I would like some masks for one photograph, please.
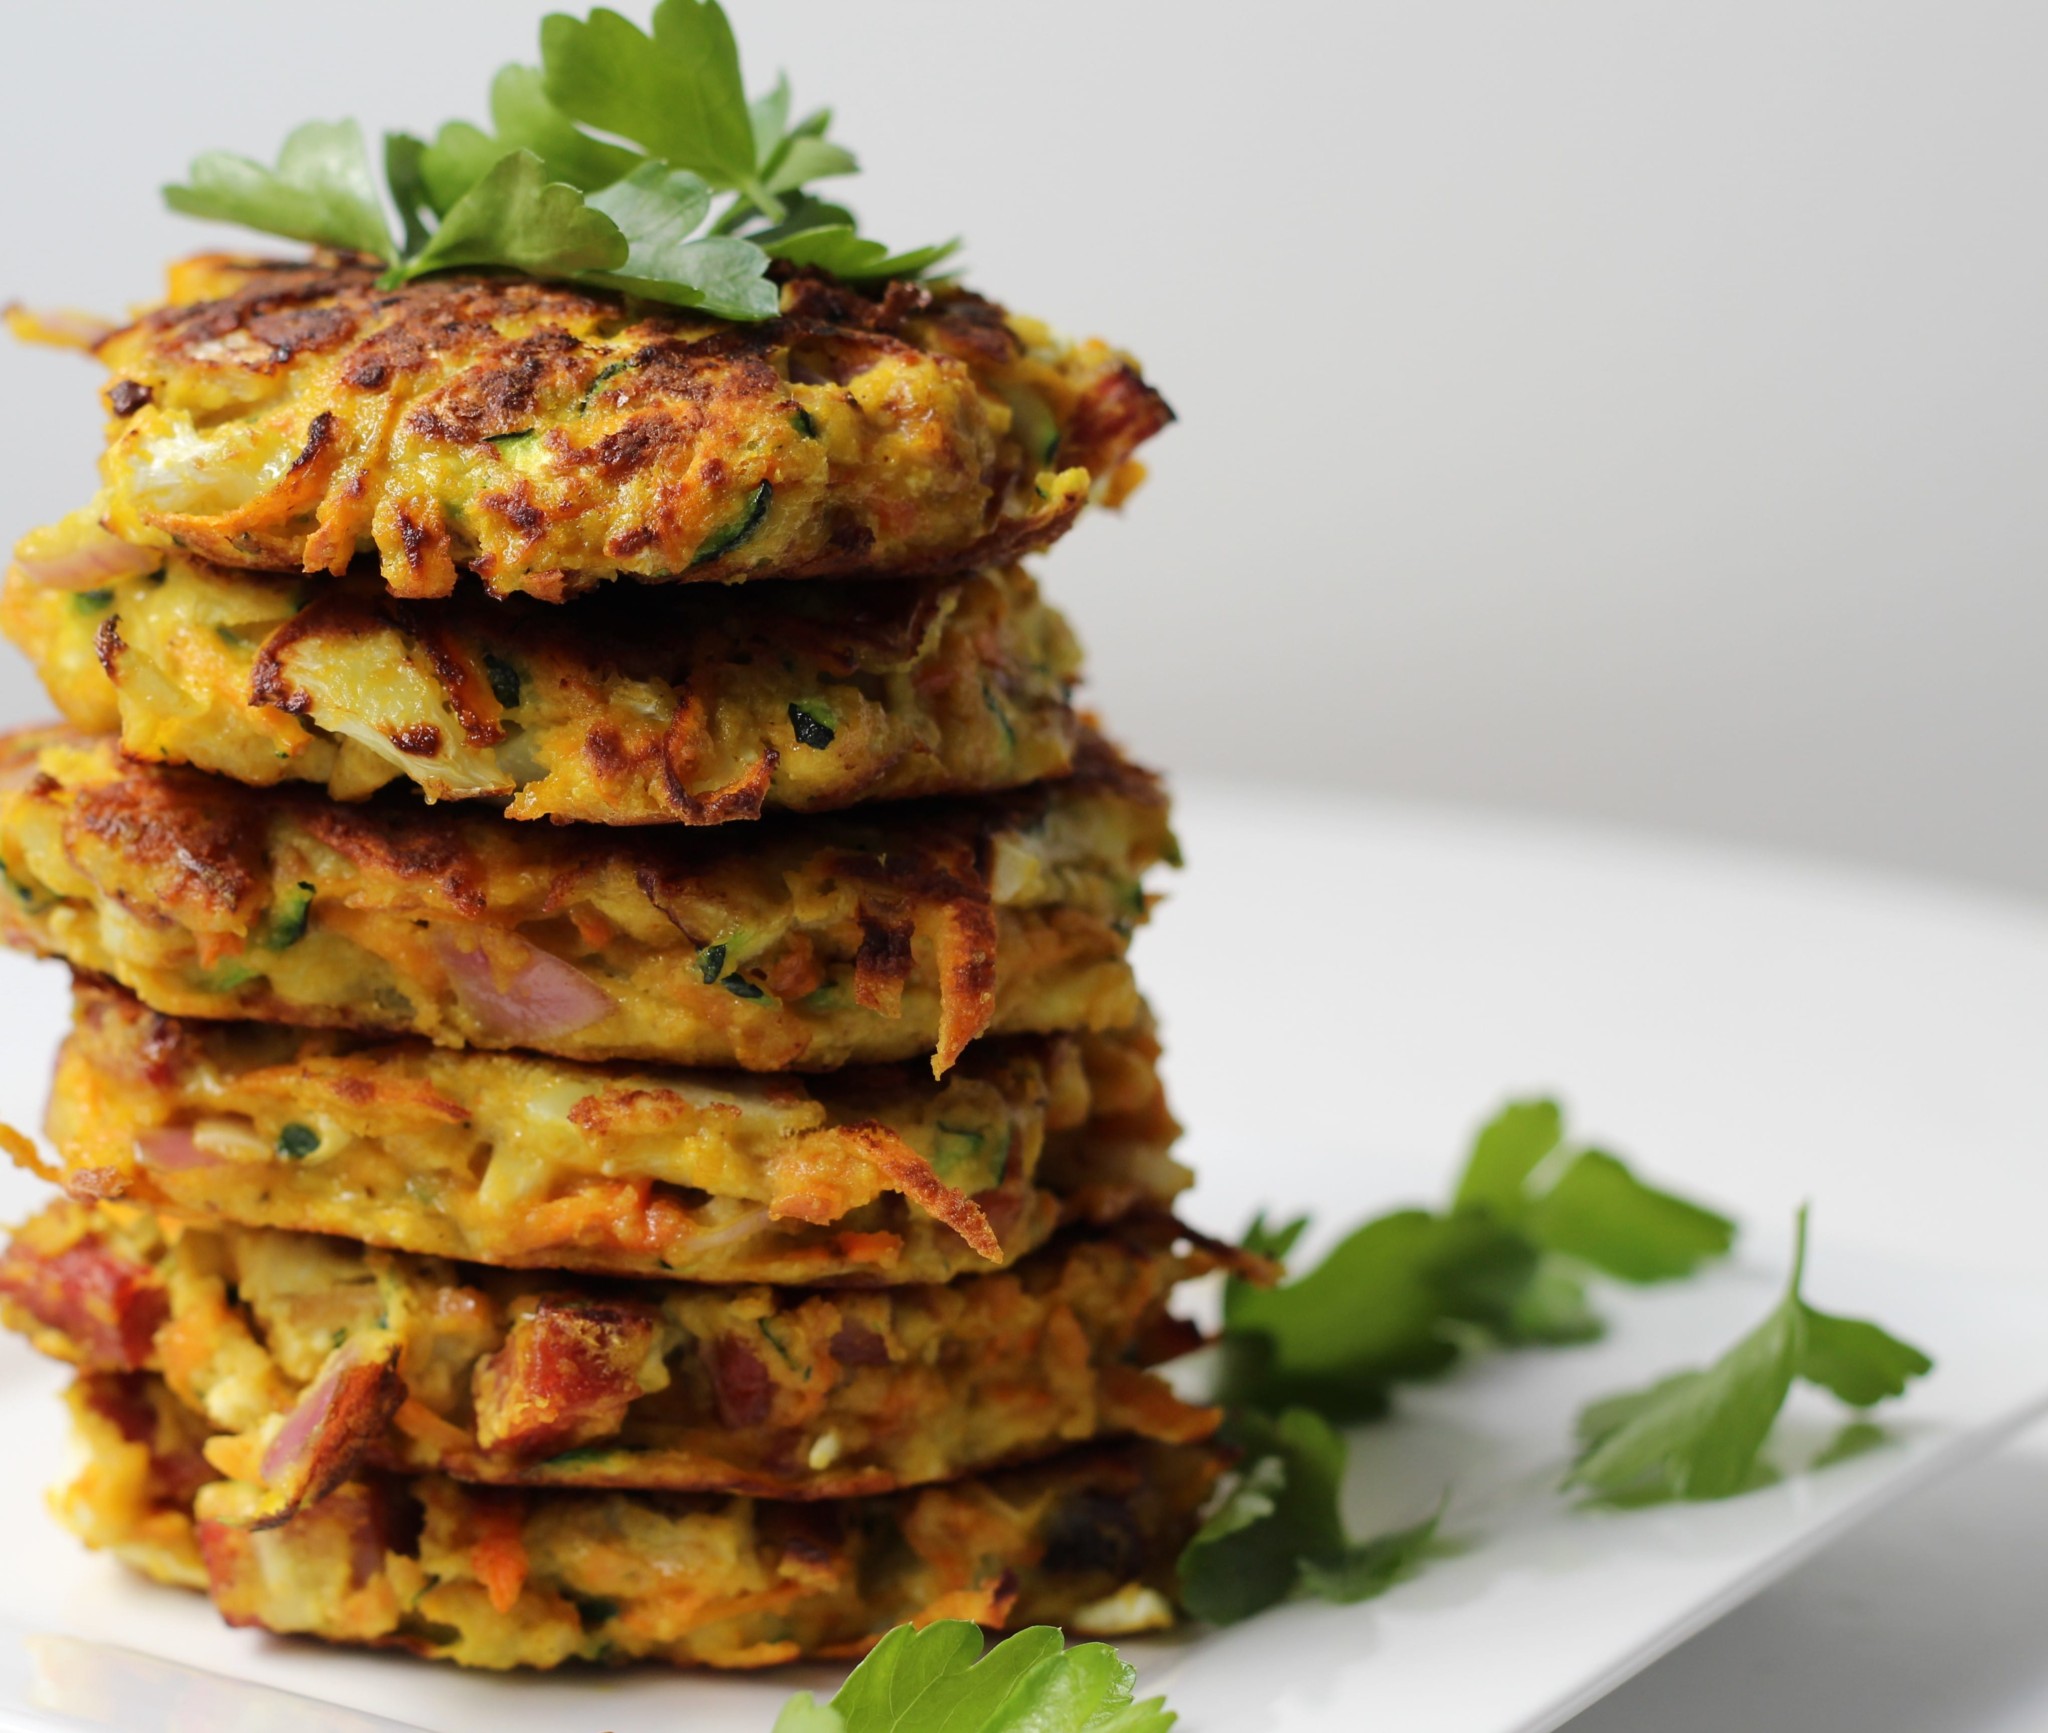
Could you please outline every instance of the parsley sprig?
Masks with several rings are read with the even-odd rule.
[[[909,1733],[913,1729],[947,1733],[1167,1733],[1177,1719],[1160,1698],[1133,1702],[1134,1671],[1108,1644],[1086,1643],[1065,1649],[1061,1631],[1051,1626],[1027,1627],[984,1652],[982,1632],[970,1622],[938,1621],[920,1630],[904,1624],[893,1628],[861,1662],[827,1704],[818,1704],[809,1692],[798,1693],[783,1707],[773,1733]]]
[[[1213,1624],[1231,1624],[1296,1595],[1345,1604],[1371,1599],[1414,1570],[1435,1543],[1442,1508],[1413,1525],[1359,1542],[1349,1538],[1339,1506],[1347,1455],[1344,1439],[1320,1415],[1306,1408],[1290,1408],[1275,1417],[1248,1410],[1232,1415],[1220,1437],[1241,1453],[1225,1496],[1181,1553],[1178,1570],[1182,1602],[1190,1613]]]
[[[1793,1266],[1784,1295],[1764,1320],[1709,1367],[1677,1373],[1644,1389],[1595,1402],[1581,1413],[1578,1424],[1581,1452],[1566,1483],[1610,1502],[1634,1505],[1672,1500],[1707,1500],[1734,1496],[1776,1478],[1761,1454],[1795,1379],[1811,1382],[1859,1411],[1903,1393],[1910,1380],[1932,1370],[1930,1357],[1871,1322],[1825,1314],[1803,1299],[1808,1214],[1803,1208],[1797,1217]],[[1882,1440],[1866,1421],[1846,1429],[1815,1465],[1844,1460]]]
[[[772,318],[780,301],[767,269],[777,258],[853,281],[919,277],[957,250],[957,241],[897,253],[860,234],[852,213],[811,193],[812,183],[857,172],[856,158],[829,136],[829,109],[793,118],[788,80],[749,102],[731,26],[718,0],[659,0],[647,32],[610,9],[543,19],[540,66],[505,66],[491,84],[491,130],[451,120],[429,140],[401,131],[384,135],[382,189],[357,122],[309,121],[288,135],[274,168],[230,152],[208,152],[192,162],[187,181],[163,189],[171,209],[380,260],[387,287],[456,268],[506,270],[604,287],[741,321]]]
[[[1642,1284],[1684,1277],[1730,1248],[1736,1229],[1726,1216],[1645,1183],[1616,1155],[1567,1140],[1561,1109],[1550,1100],[1511,1103],[1479,1132],[1448,1210],[1407,1209],[1369,1220],[1346,1235],[1317,1266],[1293,1281],[1267,1289],[1233,1278],[1224,1291],[1224,1400],[1269,1411],[1301,1405],[1336,1420],[1366,1419],[1385,1411],[1394,1384],[1443,1372],[1475,1341],[1508,1346],[1593,1340],[1603,1330],[1586,1297],[1588,1271]],[[1250,1231],[1246,1248],[1273,1258],[1284,1257],[1308,1226],[1306,1217],[1273,1229],[1261,1218]]]

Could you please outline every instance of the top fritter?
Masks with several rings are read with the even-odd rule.
[[[121,539],[152,548],[174,543],[225,565],[338,573],[373,554],[392,593],[416,597],[447,595],[467,567],[493,592],[562,600],[616,575],[658,582],[869,572],[950,573],[1051,544],[1091,497],[1114,504],[1139,478],[1130,456],[1172,413],[1123,355],[1098,342],[1063,344],[1037,325],[957,287],[896,282],[874,296],[802,273],[782,283],[780,317],[744,324],[523,277],[454,276],[380,290],[373,270],[347,264],[285,265],[202,256],[172,269],[169,302],[99,344],[115,424],[105,463],[104,523]]]

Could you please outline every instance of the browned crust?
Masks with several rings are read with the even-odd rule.
[[[754,413],[784,390],[776,358],[807,347],[1002,367],[1024,353],[1000,306],[962,288],[890,283],[878,296],[807,273],[787,273],[781,317],[742,326],[625,302],[616,296],[518,277],[446,277],[381,291],[370,268],[319,262],[304,265],[220,258],[194,261],[187,271],[225,293],[159,307],[97,345],[109,362],[167,369],[230,366],[277,377],[302,357],[339,352],[338,387],[363,397],[392,394],[412,375],[431,387],[394,410],[408,435],[460,447],[528,431],[546,404],[577,400],[600,388],[626,419],[586,450],[575,450],[558,427],[541,431],[551,450],[612,488],[669,464],[700,427],[723,411]],[[266,535],[288,519],[313,512],[332,488],[356,499],[365,478],[339,473],[346,460],[333,412],[322,410],[310,420],[306,439],[283,483],[238,513],[153,519],[167,534],[199,538],[233,560],[240,534]],[[1085,387],[1059,443],[1059,462],[1106,480],[1173,417],[1167,402],[1128,365],[1116,365]],[[907,549],[887,562],[892,575],[947,575],[1047,547],[1070,527],[1083,502],[1071,497],[1041,515],[990,514],[981,535],[945,546]],[[389,503],[407,594],[445,594],[456,578],[438,509]],[[510,550],[531,549],[553,520],[521,477],[474,499],[472,505],[496,521]],[[811,553],[750,577],[842,576],[872,569],[870,529],[850,522]],[[500,572],[500,557],[480,551],[468,564],[483,580],[558,601],[580,586],[571,573]],[[329,524],[305,539],[304,570],[344,571],[356,545]],[[631,561],[662,538],[654,525],[622,525],[602,549],[611,560]],[[637,339],[621,371],[571,333],[599,329]],[[697,458],[690,476],[715,488],[729,478],[721,456]],[[728,575],[715,557],[662,577],[700,582]]]
[[[153,897],[169,907],[192,909],[210,922],[239,908],[258,890],[264,839],[258,814],[223,786],[203,777],[174,773],[161,777],[136,775],[80,791],[72,808],[69,826],[81,845],[117,856],[151,876]],[[148,920],[152,908],[129,898],[130,910]]]
[[[518,938],[603,895],[643,929],[636,942],[657,950],[705,949],[719,935],[691,930],[697,911],[717,904],[735,881],[798,872],[848,898],[862,934],[853,969],[856,1002],[884,1015],[896,1011],[927,943],[939,1002],[935,1070],[942,1072],[996,1019],[998,931],[993,841],[1036,824],[1051,804],[1103,790],[1140,809],[1165,810],[1159,783],[1094,738],[1084,738],[1072,778],[992,798],[894,803],[876,818],[763,818],[742,836],[726,830],[510,826],[473,808],[424,808],[401,792],[350,807],[305,788],[251,788],[181,768],[125,762],[99,747],[91,765],[63,784],[32,769],[39,751],[84,745],[67,729],[0,737],[0,762],[12,766],[15,834],[51,833],[89,886],[70,894],[161,927],[182,926],[205,965],[247,951],[272,893],[276,860],[314,844],[351,865],[354,878],[330,870],[321,894],[389,921],[477,924]],[[231,1014],[311,1025],[397,1031],[411,1026],[365,1003],[296,1001],[258,980],[243,989]],[[0,925],[10,942],[103,967],[90,952],[71,951],[48,918],[16,906]],[[765,979],[776,993],[801,996],[817,983],[811,954],[793,939]]]
[[[263,1461],[269,1508],[252,1526],[262,1530],[287,1523],[303,1507],[318,1503],[354,1474],[368,1453],[382,1441],[407,1393],[396,1360],[396,1339],[387,1345],[350,1343],[341,1350],[299,1400]]]

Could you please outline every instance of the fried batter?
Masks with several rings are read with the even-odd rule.
[[[390,1248],[501,1265],[737,1282],[890,1284],[934,1281],[1016,1259],[1043,1243],[1062,1219],[1112,1220],[1139,1207],[1164,1208],[1188,1180],[1168,1153],[1177,1130],[1163,1099],[1150,1032],[990,1041],[939,1084],[914,1065],[866,1067],[809,1079],[593,1066],[520,1054],[467,1053],[261,1024],[184,1021],[150,1013],[121,991],[84,981],[53,1085],[47,1129],[73,1196],[125,1197],[202,1222],[335,1234]]]
[[[501,801],[512,819],[705,824],[757,817],[764,809],[825,810],[871,800],[1013,788],[1070,770],[1078,727],[1067,700],[1080,661],[1073,635],[1018,567],[948,581],[812,582],[756,588],[600,594],[564,610],[525,600],[403,603],[361,577],[322,584],[214,567],[173,550],[154,573],[71,594],[9,572],[0,620],[75,726],[120,735],[125,752],[144,761],[186,763],[256,786],[303,780],[352,801],[398,779],[413,782],[429,798]]]
[[[1125,949],[1147,906],[1138,877],[1173,847],[1157,782],[1084,739],[1074,777],[1005,796],[707,830],[618,831],[565,826],[516,827],[471,808],[424,809],[403,797],[340,807],[304,789],[256,790],[182,769],[128,764],[111,742],[34,729],[0,740],[0,938],[121,981],[156,1009],[176,1014],[423,1035],[442,1044],[684,1064],[813,1070],[932,1054],[939,1073],[980,1033],[1126,1027],[1139,1013]]]
[[[963,289],[895,284],[881,301],[811,277],[785,283],[781,318],[744,325],[525,278],[445,277],[380,291],[369,268],[200,257],[173,269],[169,303],[100,343],[114,423],[104,463],[106,525],[125,540],[253,568],[340,574],[368,555],[397,596],[446,596],[468,568],[492,591],[558,601],[619,575],[662,583],[847,573],[956,573],[1051,544],[1093,494],[1114,499],[1131,485],[1130,454],[1171,416],[1126,358],[1098,342],[1069,345]]]
[[[852,1658],[898,1623],[962,1617],[996,1629],[1051,1622],[1076,1635],[1121,1636],[1174,1623],[1174,1565],[1220,1472],[1220,1457],[1206,1445],[1105,1445],[977,1478],[875,1499],[785,1504],[706,1495],[472,1488],[439,1476],[353,1479],[282,1526],[268,1527],[263,1489],[226,1479],[181,1489],[198,1452],[174,1436],[168,1461],[158,1454],[173,1403],[149,1374],[83,1376],[69,1396],[86,1466],[58,1507],[80,1536],[165,1581],[203,1584],[228,1623],[383,1647],[490,1669],[657,1660],[690,1667],[757,1668],[814,1656]]]
[[[1005,1273],[868,1292],[608,1282],[509,1272],[366,1248],[351,1241],[273,1231],[184,1229],[123,1205],[63,1203],[29,1221],[0,1256],[0,1317],[51,1353],[91,1371],[160,1371],[177,1397],[219,1431],[207,1454],[225,1474],[265,1485],[281,1518],[360,1467],[445,1473],[467,1482],[726,1492],[807,1499],[873,1495],[1043,1455],[1066,1445],[1119,1434],[1190,1443],[1213,1432],[1218,1412],[1186,1405],[1144,1367],[1200,1341],[1164,1310],[1173,1283],[1210,1265],[1199,1246],[1177,1254],[1171,1220],[1134,1217],[1110,1232],[1060,1241]]]

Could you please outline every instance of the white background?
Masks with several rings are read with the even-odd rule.
[[[2048,893],[2048,805],[2038,797],[2048,730],[2048,508],[2048,103],[2048,8],[2023,3],[1725,0],[1709,5],[1032,0],[739,0],[735,13],[756,82],[788,68],[800,102],[832,102],[867,167],[853,202],[887,240],[966,233],[973,280],[1021,307],[1136,349],[1181,412],[1126,520],[1085,525],[1048,567],[1093,650],[1097,698],[1138,748],[1169,767],[1612,817],[1828,851]],[[207,233],[159,210],[155,186],[209,146],[268,154],[290,124],[317,113],[424,130],[458,113],[480,119],[490,70],[534,51],[531,0],[360,0],[328,7],[248,0],[5,0],[1,295],[114,309],[153,293],[161,259]],[[67,357],[0,350],[0,400],[8,405],[0,535],[68,509],[90,489],[95,371]],[[0,678],[0,714],[31,715],[40,702],[13,663]]]
[[[973,281],[1022,308],[1135,348],[1183,414],[1128,515],[1081,529],[1046,568],[1093,650],[1096,700],[1142,752],[1176,771],[1538,809],[1826,853],[2048,895],[2048,680],[2048,510],[2046,9],[2018,4],[1325,4],[744,0],[735,8],[757,83],[783,65],[868,162],[854,202],[886,240],[967,233]],[[236,0],[4,2],[0,295],[113,310],[153,292],[160,260],[206,233],[159,211],[154,187],[203,147],[270,152],[288,125],[316,113],[419,128],[480,109],[491,68],[531,50],[534,6],[519,0],[360,0],[341,8]],[[2048,1455],[2004,1461],[1829,1555],[1584,1719],[1584,1733],[2021,1727],[2046,1702],[2037,1635],[2048,1608]],[[0,350],[0,533],[13,534],[85,497],[97,435],[93,370],[67,357]],[[1869,1174],[1903,1232],[1941,1154],[1890,1149]],[[2033,1146],[1971,1169],[2001,1223],[2020,1221]],[[23,670],[0,672],[0,717],[43,708]],[[1326,913],[1287,908],[1254,924],[1297,945]],[[1967,1259],[1963,1215],[1949,1212],[1943,1257]]]

